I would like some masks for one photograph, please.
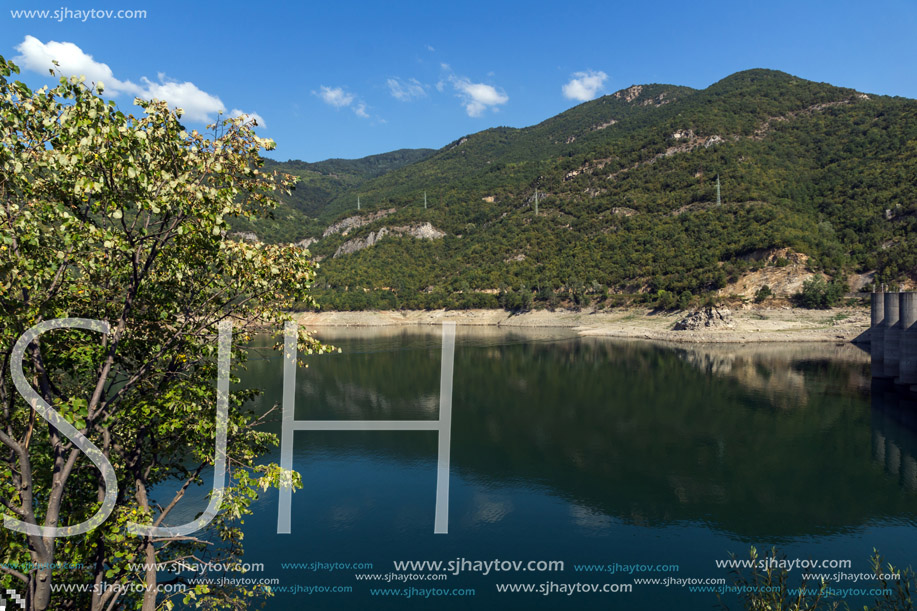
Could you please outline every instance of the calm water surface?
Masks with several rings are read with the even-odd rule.
[[[294,466],[302,475],[305,488],[293,494],[293,534],[276,535],[277,493],[263,495],[245,526],[245,561],[265,563],[265,577],[278,577],[283,586],[352,586],[353,593],[281,594],[268,602],[267,609],[709,609],[718,604],[716,594],[690,592],[687,587],[637,584],[629,594],[498,594],[497,583],[634,583],[634,578],[724,578],[731,584],[729,572],[714,561],[748,556],[749,546],[776,547],[790,558],[852,560],[851,573],[867,572],[873,546],[894,564],[917,564],[917,442],[907,421],[914,408],[870,388],[868,357],[855,347],[830,345],[678,347],[572,336],[566,331],[512,331],[459,328],[455,356],[449,535],[433,535],[437,448],[435,432],[296,432]],[[297,419],[436,419],[438,415],[441,340],[437,329],[324,330],[319,337],[343,349],[343,354],[310,358],[296,379]],[[441,581],[371,582],[355,580],[356,573],[387,575],[400,560],[457,560],[563,560],[564,572],[466,572]],[[252,407],[259,413],[282,401],[282,357],[274,352],[253,353],[242,383],[266,389]],[[474,588],[475,597],[398,598],[371,596],[369,588]],[[574,565],[678,565],[679,570],[608,574],[577,572]],[[309,571],[282,568],[282,563],[372,563],[372,570]],[[739,609],[738,597],[726,594],[723,601]],[[279,415],[265,428],[280,433]],[[279,448],[267,461],[279,462]]]

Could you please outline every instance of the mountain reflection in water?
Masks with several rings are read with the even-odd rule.
[[[304,489],[293,495],[293,533],[276,535],[277,493],[264,494],[245,526],[246,560],[271,564],[266,571],[287,581],[306,577],[279,569],[279,562],[371,560],[383,572],[392,571],[392,560],[469,558],[562,559],[567,562],[680,563],[682,577],[730,577],[713,561],[775,545],[793,558],[851,558],[855,572],[866,572],[873,546],[895,564],[917,564],[917,444],[910,428],[914,408],[871,386],[868,355],[850,344],[668,345],[577,336],[564,329],[516,330],[458,327],[455,356],[449,535],[433,535],[437,445],[435,432],[296,432],[293,466],[303,475]],[[434,419],[438,418],[441,331],[434,327],[361,329],[321,329],[318,337],[343,349],[343,354],[308,357],[296,380],[297,419]],[[449,587],[478,587],[475,607],[510,609],[610,609],[601,598],[556,599],[549,597],[496,595],[494,576],[450,577]],[[251,406],[260,413],[282,401],[282,360],[277,352],[258,349],[241,374],[242,383],[266,390]],[[646,588],[628,598],[626,609],[709,609],[717,599],[676,588]],[[380,602],[362,585],[351,595],[324,602],[345,609],[401,609],[397,601]],[[312,583],[359,584],[351,573],[332,576],[308,575]],[[297,596],[272,600],[270,609],[297,609]],[[437,609],[467,609],[467,601],[436,599]],[[569,570],[549,577],[558,582],[588,581]],[[182,501],[190,515],[204,507],[203,491],[197,501]],[[265,428],[280,433],[279,410]],[[274,339],[262,336],[256,342],[269,347]],[[264,460],[279,461],[279,449]]]

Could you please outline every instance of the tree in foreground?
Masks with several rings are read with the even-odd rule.
[[[27,344],[22,365],[26,383],[112,463],[117,490],[111,515],[84,534],[57,537],[0,527],[0,589],[13,588],[27,601],[27,609],[170,609],[178,597],[203,608],[247,608],[247,600],[263,591],[196,585],[174,595],[156,591],[182,584],[182,575],[165,576],[141,564],[179,560],[238,564],[242,550],[238,523],[261,488],[298,484],[298,478],[274,465],[257,465],[257,458],[276,442],[275,436],[255,430],[256,420],[242,408],[252,391],[232,393],[228,401],[227,486],[218,514],[204,533],[171,536],[130,534],[128,524],[163,526],[184,522],[172,515],[189,486],[202,483],[216,461],[217,328],[231,320],[237,340],[258,325],[279,325],[291,303],[308,303],[315,271],[306,251],[292,246],[253,244],[227,239],[228,218],[269,214],[276,192],[290,187],[287,178],[262,172],[259,151],[274,144],[257,136],[245,118],[230,119],[208,128],[212,133],[187,132],[180,122],[181,111],[171,111],[162,101],[135,101],[143,110],[139,117],[123,113],[102,97],[103,83],[88,85],[78,78],[61,78],[57,86],[34,91],[12,78],[18,67],[0,57],[0,452],[0,513],[32,527],[68,528],[105,513],[106,494],[114,490],[102,472],[65,432],[36,413],[14,385],[14,345],[28,329],[59,318],[86,318],[108,322],[107,333],[86,329],[51,329]],[[299,345],[305,353],[328,350],[303,333]],[[91,592],[58,591],[67,584],[92,584]],[[246,352],[233,341],[232,363],[242,363]]]

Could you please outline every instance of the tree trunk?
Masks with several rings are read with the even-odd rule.
[[[52,574],[51,565],[54,559],[54,539],[46,540],[40,537],[29,536],[32,562],[38,565],[38,569],[30,573],[29,595],[30,593],[29,611],[44,611],[48,609],[51,603],[51,593]]]
[[[156,550],[149,536],[145,541],[145,560],[148,566],[144,580],[146,588],[144,595],[142,607],[142,611],[155,611],[157,599],[157,585]]]
[[[103,597],[103,593],[101,589],[101,584],[103,583],[105,572],[104,564],[105,558],[105,546],[103,537],[99,537],[96,546],[95,576],[94,581],[95,588],[91,597],[91,611],[103,611],[108,597]]]

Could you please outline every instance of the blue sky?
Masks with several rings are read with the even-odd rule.
[[[440,147],[464,135],[499,125],[521,127],[537,123],[581,102],[634,84],[660,82],[703,88],[736,71],[758,67],[778,69],[806,78],[874,93],[917,98],[917,4],[911,0],[864,2],[757,2],[738,0],[723,2],[499,2],[285,2],[109,0],[8,0],[0,16],[3,46],[0,54],[23,65],[23,80],[35,86],[47,82],[45,64],[55,56],[64,68],[100,77],[121,108],[128,109],[135,95],[155,95],[185,108],[188,127],[200,127],[220,109],[258,114],[264,124],[259,133],[278,142],[271,158],[315,161],[332,157],[358,157],[406,147]],[[144,19],[81,18],[75,10],[146,10]],[[10,10],[69,10],[64,19],[14,18]]]

